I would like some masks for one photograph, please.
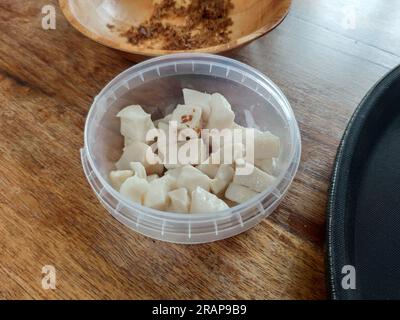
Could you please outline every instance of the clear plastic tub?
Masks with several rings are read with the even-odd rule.
[[[210,242],[233,236],[251,228],[273,212],[291,183],[297,170],[300,158],[301,144],[300,135],[297,123],[289,103],[278,87],[268,78],[253,68],[234,60],[221,56],[205,54],[175,54],[158,57],[133,66],[113,79],[94,100],[86,121],[84,137],[84,146],[81,151],[83,168],[89,182],[103,206],[118,220],[132,229],[147,236],[164,241],[189,244]],[[120,133],[120,123],[116,115],[123,107],[134,104],[139,104],[156,119],[170,113],[177,103],[183,103],[182,88],[191,88],[201,91],[222,93],[230,102],[236,116],[235,121],[244,126],[268,130],[280,137],[282,149],[279,159],[276,183],[268,189],[246,202],[226,210],[214,213],[187,214],[157,211],[131,202],[113,189],[108,180],[108,174],[122,153],[123,139]]]

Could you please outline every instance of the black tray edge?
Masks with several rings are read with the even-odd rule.
[[[354,144],[358,139],[364,120],[374,107],[376,102],[385,92],[385,91],[396,78],[400,76],[400,65],[390,71],[385,75],[369,90],[355,110],[351,117],[340,142],[334,163],[328,194],[326,229],[326,266],[327,280],[329,291],[329,297],[334,300],[351,299],[356,299],[351,289],[346,291],[336,287],[340,275],[337,266],[344,265],[347,258],[343,250],[339,256],[334,256],[334,243],[338,244],[345,248],[345,239],[344,234],[334,230],[334,225],[337,220],[344,221],[345,217],[345,212],[340,205],[336,196],[337,189],[340,188],[346,180],[339,176],[339,172],[344,170],[349,171],[351,155],[353,154]],[[343,155],[347,156],[346,160]]]

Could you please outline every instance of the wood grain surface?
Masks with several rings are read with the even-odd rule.
[[[93,98],[109,80],[132,64],[118,53],[86,38],[69,25],[61,13],[55,0],[1,0],[0,8],[0,298],[34,299],[119,298],[128,299],[167,298],[323,299],[327,297],[324,260],[325,214],[328,184],[337,147],[350,116],[369,88],[385,73],[400,62],[400,1],[332,0],[295,0],[287,19],[270,34],[235,52],[232,56],[261,70],[280,86],[291,102],[301,129],[303,150],[299,171],[285,199],[272,216],[244,234],[211,244],[187,246],[170,244],[152,240],[130,230],[111,217],[98,202],[85,179],[81,166],[79,152],[83,142],[84,121]],[[42,6],[53,3],[57,12],[57,30],[42,30]],[[57,281],[55,290],[44,290],[41,285],[43,265],[53,265],[56,269]]]

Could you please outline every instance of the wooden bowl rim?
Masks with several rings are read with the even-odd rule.
[[[100,36],[91,31],[84,25],[79,22],[72,13],[70,9],[69,2],[71,0],[59,0],[59,4],[62,11],[68,22],[77,30],[89,38],[101,44],[127,53],[146,56],[158,56],[167,54],[180,53],[186,52],[187,53],[199,52],[208,53],[218,53],[234,49],[260,37],[276,28],[285,18],[289,12],[292,0],[280,0],[284,1],[286,5],[282,15],[272,26],[264,26],[249,34],[239,38],[232,40],[228,43],[204,48],[187,50],[171,50],[134,48],[135,46],[125,42],[118,43],[102,36]]]

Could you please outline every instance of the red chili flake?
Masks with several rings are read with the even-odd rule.
[[[181,118],[181,122],[184,123],[192,121],[193,117],[193,115],[182,115]]]

